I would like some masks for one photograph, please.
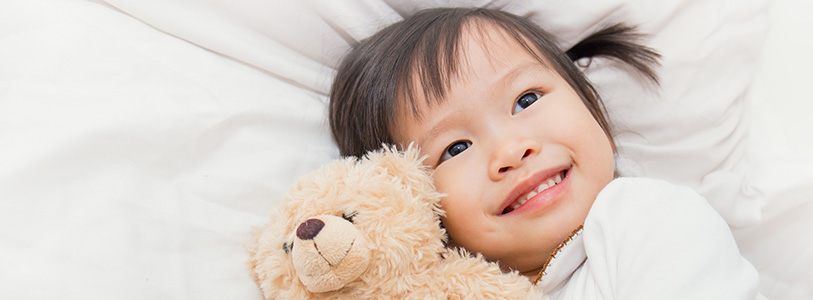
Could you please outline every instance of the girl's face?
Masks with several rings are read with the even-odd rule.
[[[517,270],[529,276],[535,276],[554,249],[582,223],[599,191],[613,179],[614,164],[611,143],[571,86],[558,74],[535,59],[518,43],[495,28],[481,33],[464,32],[461,42],[461,73],[454,78],[443,102],[427,106],[425,99],[417,99],[423,113],[420,120],[413,118],[409,111],[401,109],[396,140],[401,143],[417,142],[435,170],[435,184],[440,192],[447,194],[441,202],[446,212],[443,222],[455,244],[499,262],[505,267]]]

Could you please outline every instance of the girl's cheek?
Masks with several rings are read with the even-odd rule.
[[[466,161],[468,157],[462,155],[469,153],[464,153],[459,156],[447,160],[437,167],[434,175],[436,187],[443,193],[448,193],[459,190],[461,186],[469,182],[471,178],[471,161]],[[466,150],[467,152],[471,150]]]
[[[445,203],[453,199],[456,194],[454,191],[454,188],[452,184],[455,180],[450,180],[448,172],[435,172],[434,177],[435,185],[439,192],[446,194],[444,201]]]
[[[458,201],[461,196],[461,186],[467,181],[465,177],[460,177],[454,168],[449,168],[449,166],[444,166],[441,168],[437,169],[434,175],[434,183],[439,192],[445,194],[445,195],[441,203],[445,210],[454,209],[459,205]],[[449,163],[448,161],[443,164]]]

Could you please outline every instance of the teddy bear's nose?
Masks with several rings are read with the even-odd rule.
[[[318,219],[308,219],[300,224],[296,232],[297,237],[303,240],[309,240],[314,238],[321,230],[324,227],[325,223]]]

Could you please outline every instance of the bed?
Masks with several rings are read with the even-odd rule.
[[[262,297],[244,266],[250,229],[265,222],[269,211],[295,178],[338,156],[325,121],[327,93],[337,61],[355,42],[419,9],[447,5],[496,7],[527,16],[555,33],[565,48],[602,25],[623,20],[637,25],[650,36],[645,43],[663,53],[662,87],[641,87],[635,75],[613,61],[596,59],[584,70],[602,93],[619,132],[619,168],[628,175],[656,177],[691,186],[706,197],[731,226],[743,254],[761,271],[761,292],[771,299],[813,299],[813,117],[813,102],[807,92],[813,62],[807,58],[813,50],[813,4],[799,0],[669,0],[665,1],[619,0],[597,2],[544,0],[486,1],[309,0],[305,1],[261,0],[5,0],[0,3],[0,299],[258,299]]]

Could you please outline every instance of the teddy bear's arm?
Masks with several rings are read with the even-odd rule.
[[[487,262],[481,255],[473,255],[462,249],[447,249],[443,255],[444,259],[437,276],[439,283],[447,288],[447,299],[543,299],[547,298],[534,289],[529,279],[516,272],[504,273],[496,263]]]

